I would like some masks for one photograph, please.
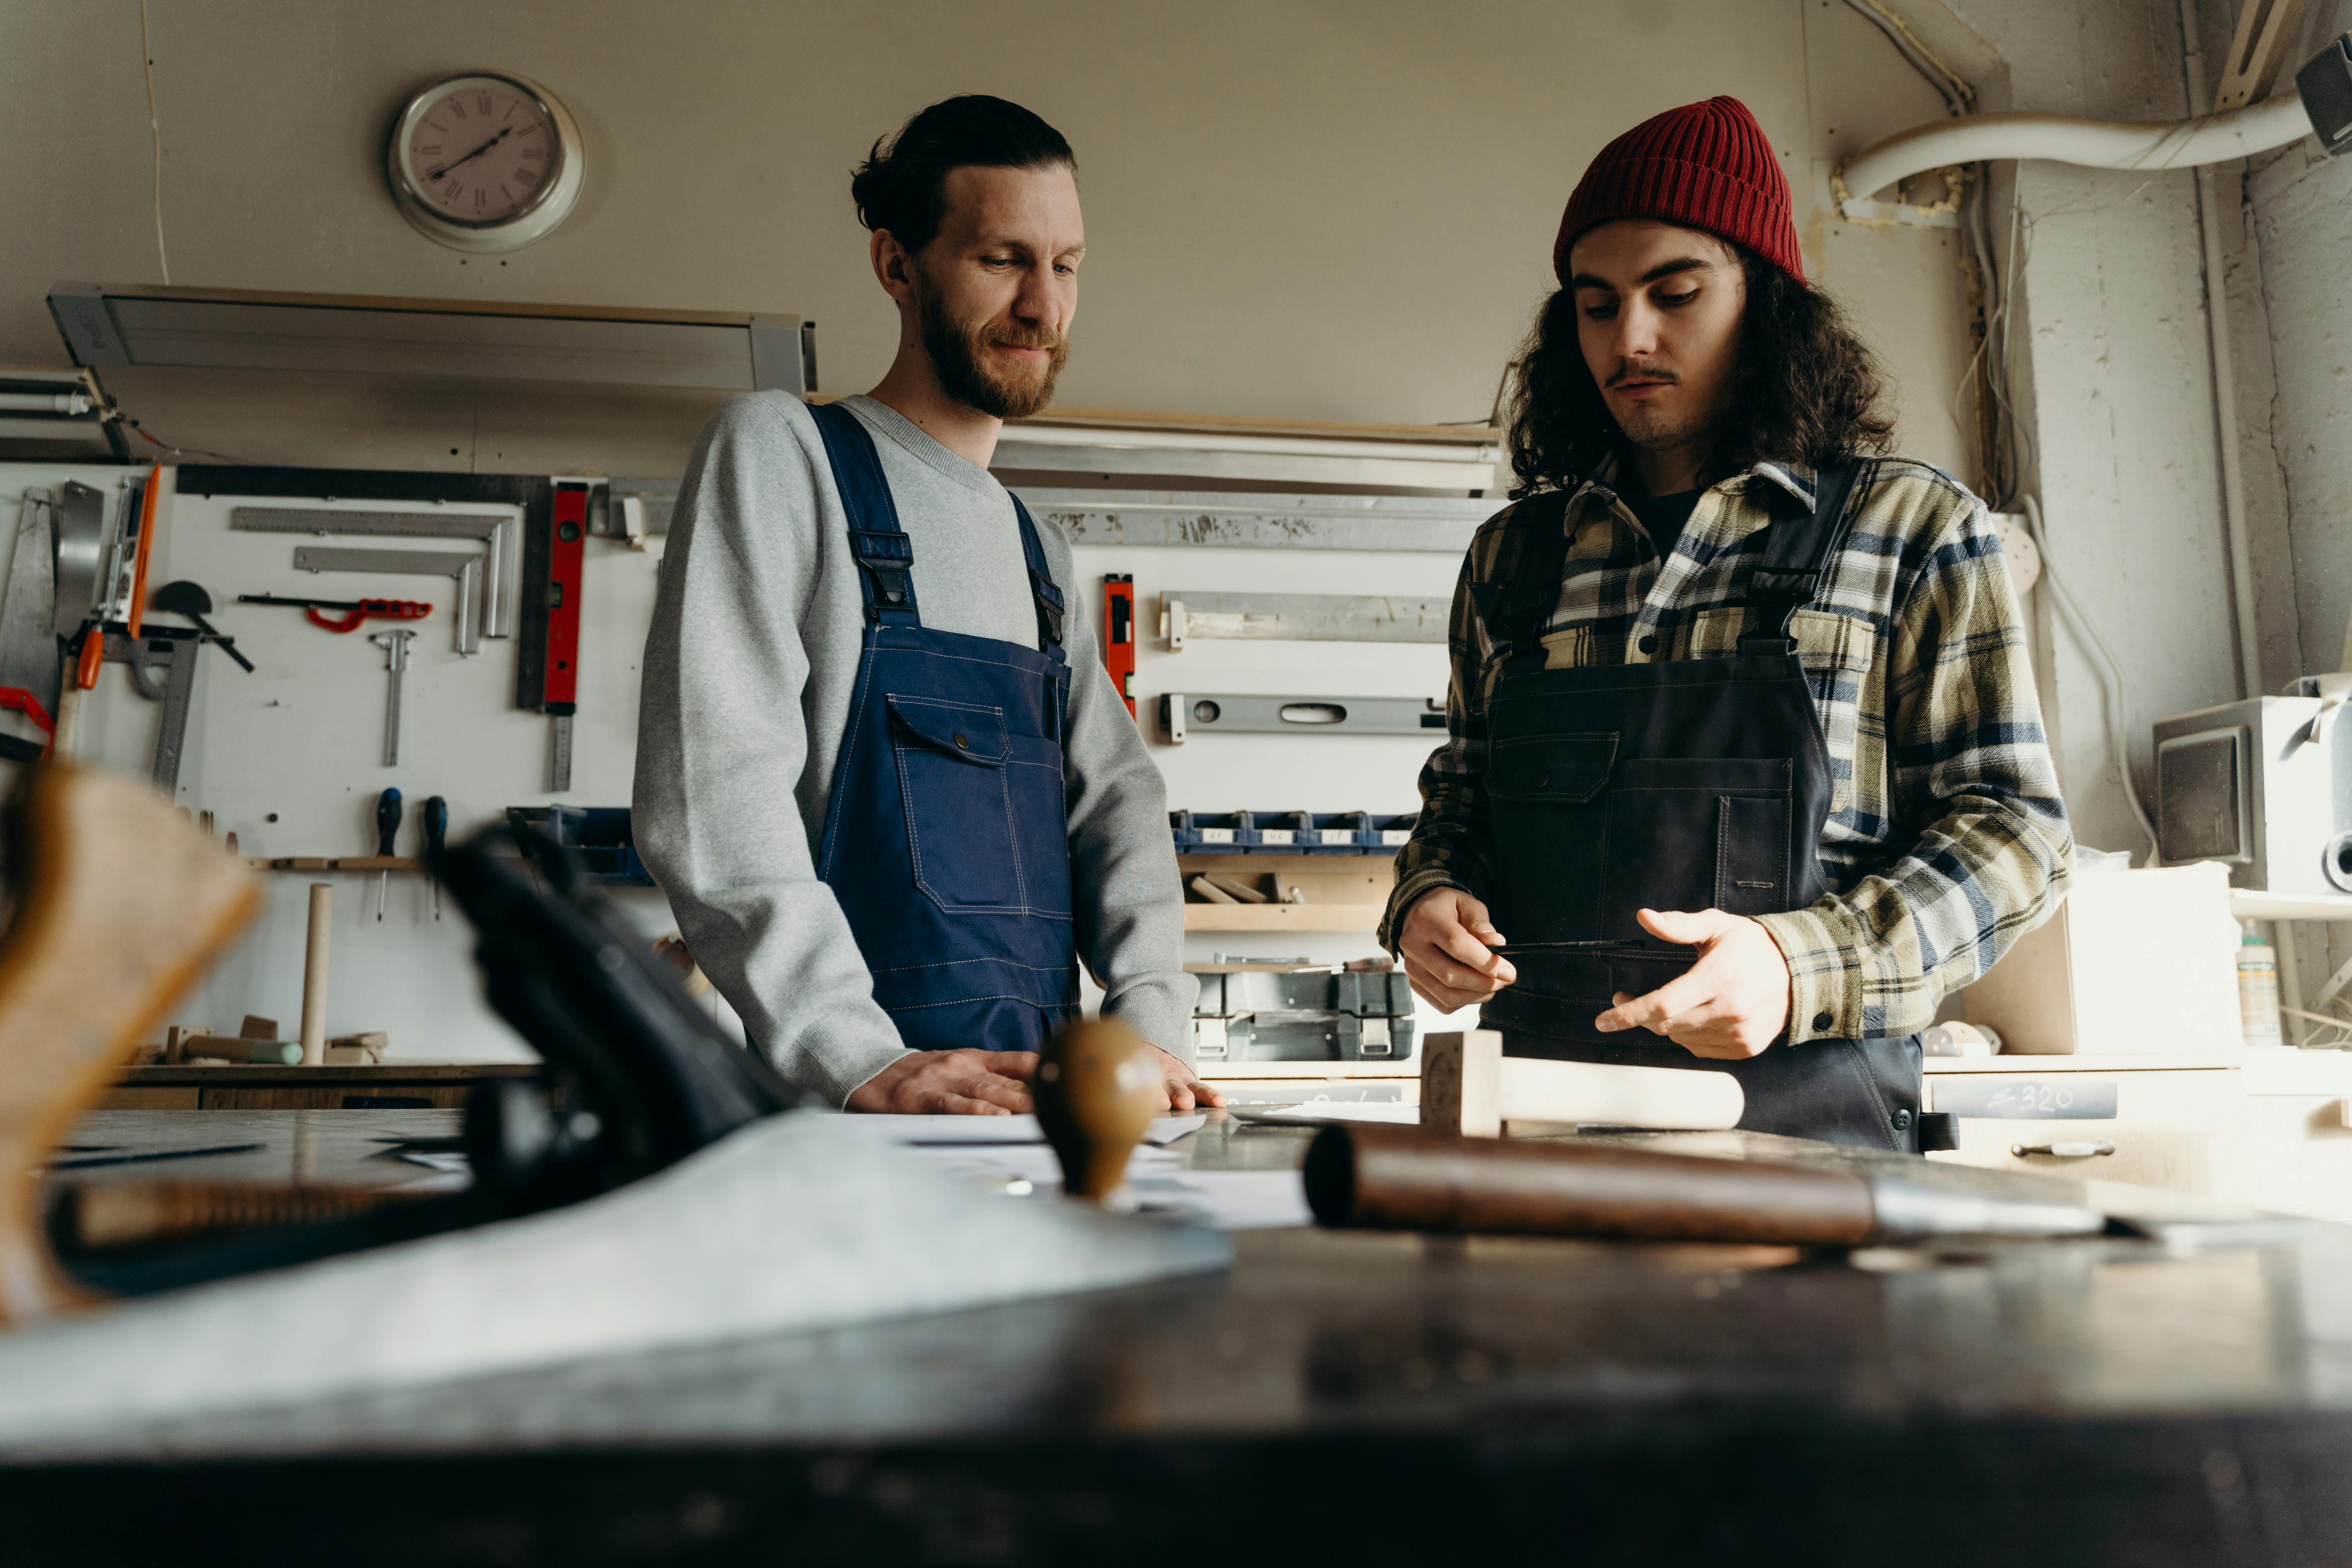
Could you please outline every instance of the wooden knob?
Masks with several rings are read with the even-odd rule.
[[[1066,1194],[1100,1203],[1120,1187],[1133,1147],[1166,1103],[1166,1090],[1150,1059],[1150,1047],[1131,1028],[1111,1018],[1072,1023],[1055,1033],[1043,1049],[1034,1085],[1036,1115],[1062,1165]]]

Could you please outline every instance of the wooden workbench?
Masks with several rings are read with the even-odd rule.
[[[389,1063],[377,1065],[308,1067],[246,1064],[209,1067],[156,1065],[129,1068],[100,1102],[101,1109],[126,1110],[384,1110],[458,1108],[474,1085],[487,1079],[535,1077],[542,1070],[538,1063]]]
[[[2337,1562],[2352,1536],[2352,1248],[2334,1226],[2293,1239],[2184,1254],[2126,1241],[1809,1257],[1786,1249],[1280,1231],[1241,1232],[1231,1275],[498,1377],[475,1383],[191,1422],[87,1451],[15,1456],[0,1467],[13,1563],[215,1560],[414,1565],[422,1563],[2156,1563]],[[271,1143],[249,1173],[289,1173],[306,1138],[315,1180],[395,1172],[373,1137],[454,1130],[446,1111],[236,1113]],[[1195,1164],[1263,1169],[1297,1163],[1308,1132],[1220,1120],[1181,1145]],[[77,1131],[86,1143],[211,1140],[231,1121],[217,1114],[108,1112]],[[1788,1141],[1714,1133],[1655,1139],[1728,1156],[1789,1153]],[[1953,1170],[1941,1180],[2015,1183],[2020,1177]]]

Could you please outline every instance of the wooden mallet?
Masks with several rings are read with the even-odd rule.
[[[1166,1088],[1150,1060],[1149,1045],[1129,1026],[1111,1018],[1068,1024],[1045,1042],[1032,1088],[1038,1119],[1063,1167],[1066,1194],[1102,1204],[1124,1184],[1126,1168],[1136,1143],[1166,1105]]]

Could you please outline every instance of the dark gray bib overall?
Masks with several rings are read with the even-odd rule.
[[[1741,1128],[1867,1147],[1916,1150],[1922,1076],[1917,1038],[1781,1042],[1747,1061],[1706,1060],[1648,1031],[1601,1035],[1592,1026],[1618,992],[1644,994],[1691,967],[1692,950],[1650,939],[1634,918],[1638,909],[1760,915],[1804,909],[1828,892],[1817,853],[1832,797],[1832,772],[1815,700],[1788,628],[1791,615],[1811,603],[1824,580],[1860,464],[1823,470],[1811,514],[1792,507],[1768,525],[1736,656],[1547,670],[1539,636],[1558,600],[1570,542],[1564,525],[1544,529],[1485,613],[1492,636],[1510,649],[1489,706],[1487,773],[1494,921],[1512,943],[1566,944],[1513,957],[1519,979],[1484,1005],[1483,1021],[1504,1033],[1508,1055],[1731,1072],[1748,1097]],[[1536,500],[1564,520],[1569,496]]]

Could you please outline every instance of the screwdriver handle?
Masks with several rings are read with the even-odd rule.
[[[376,820],[379,835],[376,854],[381,857],[390,857],[395,854],[395,837],[403,816],[402,793],[396,788],[388,787],[380,794],[376,808]]]
[[[422,806],[421,816],[427,857],[438,856],[444,848],[447,826],[447,808],[445,797],[436,795],[428,798]]]

